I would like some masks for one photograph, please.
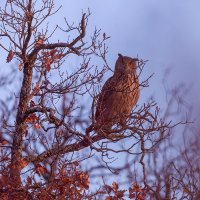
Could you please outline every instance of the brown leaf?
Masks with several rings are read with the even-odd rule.
[[[66,172],[64,168],[63,167],[60,171],[61,176],[64,176]]]
[[[112,192],[113,191],[112,187],[108,185],[104,185],[104,189],[108,194]]]
[[[49,63],[45,65],[47,72],[49,72],[51,68],[51,65]]]
[[[31,185],[32,183],[32,179],[28,176],[26,180],[28,185]]]
[[[88,189],[89,187],[88,174],[84,173],[81,173],[80,176],[81,183],[83,187],[84,188]]]
[[[42,196],[41,200],[47,200],[47,191],[46,190],[42,190],[41,194]]]
[[[21,62],[18,67],[21,72],[23,68],[23,64]]]
[[[146,196],[145,194],[141,194],[138,196],[138,200],[145,200]]]
[[[114,190],[118,190],[119,186],[118,188],[118,183],[114,182],[113,181],[112,186]]]
[[[9,178],[8,171],[4,170],[1,172],[0,183],[3,184],[5,187],[5,185],[9,185]]]
[[[25,121],[29,123],[34,123],[38,121],[38,117],[34,114],[32,114],[28,116]]]
[[[35,170],[35,172],[41,176],[42,175],[43,176],[46,172],[47,174],[47,169],[43,166],[39,164],[37,164]]]
[[[134,191],[140,192],[141,189],[139,184],[135,183],[134,185],[133,183],[132,189],[133,187]]]
[[[61,179],[63,183],[68,183],[68,185],[71,181],[69,178],[65,177],[64,177]]]
[[[124,192],[125,194],[126,190],[119,190],[121,191],[117,191],[115,195],[116,195],[118,199],[122,199],[124,196]]]
[[[61,52],[59,55],[58,53],[55,57],[55,59],[61,59],[62,55]]]
[[[20,166],[23,168],[27,166],[28,164],[28,162],[22,159],[20,162]]]
[[[79,162],[77,161],[73,162],[73,163],[76,167],[79,166]]]
[[[190,192],[190,191],[187,187],[183,187],[183,190],[184,192],[189,194]]]
[[[40,124],[36,123],[35,125],[34,123],[34,128],[36,129],[40,129]]]
[[[11,49],[9,52],[6,60],[8,64],[11,60],[12,60],[14,56],[14,53]]]
[[[43,65],[49,73],[49,70],[50,72],[52,61],[53,63],[53,59],[49,59],[48,57],[44,59],[45,61],[44,65]]]
[[[54,49],[49,52],[51,57],[53,57],[57,51],[58,50]]]
[[[113,200],[113,198],[109,196],[108,196],[104,199],[107,200]]]
[[[43,44],[43,39],[41,38],[39,38],[36,43],[38,45],[39,45]]]
[[[132,199],[136,197],[135,193],[129,193],[129,198]]]
[[[37,81],[36,85],[33,90],[33,94],[38,94],[40,91],[40,83],[38,82]]]
[[[0,145],[3,145],[8,144],[8,143],[0,134]]]

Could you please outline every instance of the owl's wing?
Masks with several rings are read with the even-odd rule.
[[[114,76],[111,77],[107,80],[102,88],[102,90],[99,96],[96,109],[95,118],[97,119],[99,116],[102,110],[106,108],[104,107],[109,104],[108,103],[112,97],[116,92],[116,87],[115,89],[116,82],[115,78],[112,77]]]

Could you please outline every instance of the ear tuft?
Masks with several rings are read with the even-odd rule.
[[[119,57],[122,58],[123,58],[123,55],[122,54],[118,54]]]

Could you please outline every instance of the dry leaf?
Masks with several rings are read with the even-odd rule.
[[[21,72],[23,68],[23,64],[21,62],[18,67]]]
[[[136,184],[133,184],[132,188],[136,191],[140,191],[140,187],[139,184],[135,183]]]
[[[5,145],[9,143],[7,141],[2,139],[1,141],[0,139],[0,145]]]
[[[43,39],[41,38],[39,38],[36,43],[38,45],[39,45],[43,44]]]
[[[45,67],[48,73],[50,71],[51,67],[51,65],[49,63],[45,65]]]
[[[184,192],[189,194],[190,192],[190,191],[187,187],[183,187],[183,190]]]
[[[36,167],[35,172],[41,176],[42,175],[43,176],[46,172],[47,174],[47,169],[43,166],[39,164],[37,164]]]
[[[73,163],[76,167],[79,166],[79,162],[77,161],[73,162]]]
[[[71,180],[69,178],[65,177],[64,177],[61,179],[63,183],[69,183],[67,184],[71,183]]]
[[[61,52],[59,55],[58,53],[55,57],[55,59],[61,59],[62,55]]]
[[[34,123],[38,121],[38,117],[34,114],[32,114],[28,116],[25,121],[29,123]]]
[[[32,183],[32,179],[28,176],[26,180],[28,185],[31,185]]]
[[[88,174],[82,173],[81,172],[80,177],[81,183],[83,187],[84,188],[88,189],[89,187]]]
[[[6,60],[8,64],[11,60],[12,60],[14,56],[14,53],[11,49],[9,52]]]
[[[40,91],[40,84],[41,83],[37,82],[35,88],[33,89],[33,93],[36,94],[38,94]]]
[[[114,190],[118,190],[119,187],[117,183],[115,181],[114,183],[113,181],[112,186]]]
[[[28,164],[28,162],[24,160],[21,160],[20,162],[20,166],[23,168],[27,166]]]
[[[37,129],[41,128],[40,127],[40,124],[36,123],[35,125],[34,123],[34,128]]]
[[[58,50],[54,49],[49,52],[51,57],[53,57],[57,51]]]
[[[132,199],[136,197],[136,194],[134,193],[129,193],[129,198]]]
[[[44,60],[45,60],[45,62],[43,66],[44,67],[45,67],[48,72],[50,71],[52,62],[53,62],[53,60],[48,58],[47,56]]]

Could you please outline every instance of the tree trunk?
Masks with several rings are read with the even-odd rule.
[[[23,72],[24,76],[21,89],[19,102],[17,115],[16,118],[16,127],[13,138],[13,146],[11,154],[11,162],[10,175],[10,179],[11,183],[13,183],[15,188],[19,188],[21,185],[21,176],[20,178],[21,168],[22,151],[23,145],[23,135],[25,134],[26,130],[26,124],[24,120],[24,114],[27,110],[30,98],[31,87],[32,77],[32,67],[29,63],[25,63]]]

